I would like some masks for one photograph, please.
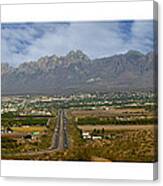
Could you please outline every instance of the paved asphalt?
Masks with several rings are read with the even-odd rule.
[[[54,130],[54,135],[53,133],[51,148],[49,149],[55,149],[59,151],[63,151],[64,149],[68,148],[68,141],[67,128],[67,124],[68,124],[65,111],[62,109],[61,108],[58,112],[58,117],[56,126]]]

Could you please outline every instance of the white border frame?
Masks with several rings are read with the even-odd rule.
[[[8,22],[6,23],[15,22],[40,22],[49,21],[47,22],[54,21],[99,21],[104,20],[102,21],[113,20],[132,20],[136,19],[145,20],[153,19],[153,0],[143,1],[132,1],[122,1],[94,2],[96,3],[91,2],[81,3],[83,2],[73,3],[57,3],[51,4],[53,3],[41,4],[29,4],[1,5],[1,22]],[[46,14],[44,13],[46,9]]]
[[[128,179],[137,180],[153,180],[157,178],[157,173],[156,166],[157,168],[157,163],[128,163],[106,162],[75,162],[69,161],[71,162],[65,161],[34,161],[28,160],[24,161],[20,160],[1,160],[1,176],[30,177],[44,177],[67,178],[84,178],[107,179],[119,179],[124,180]]]
[[[129,1],[121,2],[117,1],[105,2],[100,2],[74,3],[70,3],[38,4],[25,4],[5,5],[1,5],[1,22],[13,23],[14,22],[22,22],[65,21],[91,21],[124,20],[128,20],[137,19],[146,20],[153,19],[157,20],[157,10],[154,10],[154,5],[157,9],[157,4],[150,0],[148,1]],[[71,162],[49,161],[24,161],[1,160],[1,176],[43,177],[68,178],[85,178],[108,179],[116,179],[153,180],[158,178],[157,170],[157,163],[115,163],[107,162],[103,163],[97,162]],[[46,15],[41,13],[46,11]]]

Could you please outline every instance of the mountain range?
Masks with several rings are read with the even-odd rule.
[[[67,55],[59,57],[55,55],[42,57],[36,61],[26,62],[21,64],[17,67],[13,67],[6,63],[1,63],[1,85],[2,95],[21,94],[66,94],[80,92],[93,92],[108,91],[114,89],[140,89],[153,88],[155,83],[156,61],[156,56],[153,51],[146,54],[144,54],[138,51],[131,50],[123,54],[119,54],[108,57],[94,59],[90,59],[86,54],[79,50],[74,51],[70,51]]]

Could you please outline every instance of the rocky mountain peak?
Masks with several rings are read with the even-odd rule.
[[[112,88],[152,88],[154,85],[154,76],[152,75],[155,69],[153,63],[158,61],[152,56],[155,55],[153,52],[146,54],[136,51],[131,50],[125,54],[116,55],[108,57],[92,60],[80,50],[71,51],[65,56],[57,57],[56,55],[43,57],[36,61],[27,62],[20,65],[17,68],[11,67],[7,64],[2,64],[2,74],[1,78],[2,86],[2,94],[16,94],[37,93],[37,94],[44,93],[64,93],[76,91],[108,91]],[[26,82],[28,86],[23,83]]]
[[[72,62],[81,61],[81,60],[86,61],[90,61],[89,57],[80,50],[76,50],[76,51],[73,50],[69,52],[65,57],[66,59]]]
[[[12,67],[7,63],[2,63],[1,66],[1,74],[3,75],[9,73],[13,71],[13,67]]]
[[[129,57],[141,57],[145,55],[139,51],[135,50],[130,50],[125,54]]]

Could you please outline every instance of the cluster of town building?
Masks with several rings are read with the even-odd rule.
[[[155,98],[155,94],[152,92],[132,92],[126,93],[118,93],[112,94],[108,93],[100,94],[75,94],[67,96],[32,96],[28,95],[22,96],[2,96],[2,100],[1,113],[14,112],[19,112],[20,115],[25,115],[29,114],[36,115],[45,115],[50,116],[51,114],[49,111],[49,107],[52,106],[54,106],[52,107],[64,105],[68,107],[68,108],[79,107],[86,107],[90,109],[96,109],[96,107],[103,109],[109,109],[110,106],[119,107],[124,106],[122,107],[127,107],[148,106],[152,106],[156,103]]]

